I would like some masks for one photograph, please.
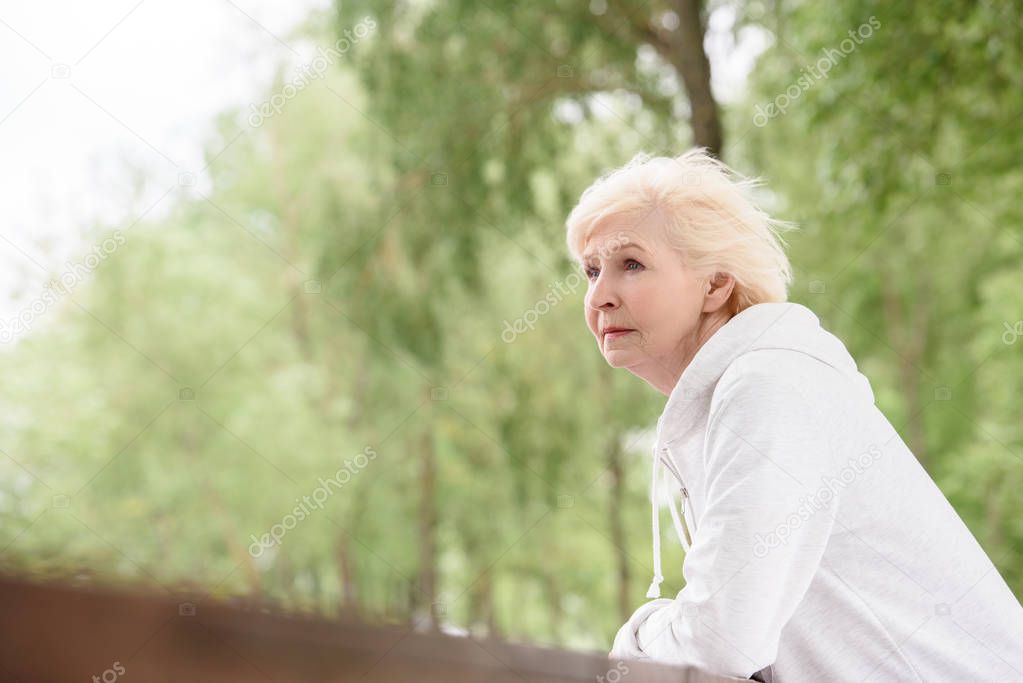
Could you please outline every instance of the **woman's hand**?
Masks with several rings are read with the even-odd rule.
[[[673,604],[674,600],[667,598],[658,598],[642,605],[638,608],[624,625],[620,628],[615,637],[609,658],[614,659],[643,659],[649,656],[642,650],[637,636],[641,627],[650,615],[661,608]]]

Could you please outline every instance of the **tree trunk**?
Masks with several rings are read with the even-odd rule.
[[[494,614],[493,589],[493,581],[491,571],[488,569],[483,572],[472,586],[469,599],[469,613],[467,621],[470,632],[480,630],[473,627],[482,625],[483,634],[473,632],[474,636],[480,635],[491,638],[500,638]]]
[[[1002,492],[1003,477],[995,476],[990,482],[985,498],[985,524],[987,547],[988,553],[993,555],[1003,547],[1005,540],[1003,524],[1004,510]]]
[[[908,444],[920,463],[926,467],[926,436],[923,417],[924,405],[922,398],[919,364],[923,358],[928,331],[929,319],[927,304],[921,303],[914,311],[913,320],[908,319],[897,288],[896,269],[890,268],[882,261],[880,265],[882,276],[880,284],[883,311],[888,334],[899,357],[899,370],[902,382],[902,388],[907,400],[907,420]]]
[[[418,605],[428,607],[429,622],[432,629],[439,630],[440,621],[436,599],[437,576],[436,571],[436,541],[437,513],[435,500],[436,490],[436,466],[432,431],[428,425],[422,431],[419,450],[420,468],[419,541],[419,573],[417,601]]]
[[[656,17],[644,11],[645,6],[638,11],[631,11],[616,2],[616,12],[626,15],[626,22],[633,40],[651,45],[674,69],[681,81],[687,95],[690,107],[690,122],[694,145],[706,148],[710,154],[721,159],[723,148],[723,130],[720,120],[719,109],[712,92],[710,63],[703,48],[705,33],[701,0],[672,0],[670,5],[679,19],[679,25],[674,31],[663,28]],[[617,30],[617,23],[604,22],[611,32]]]
[[[339,536],[337,550],[337,559],[342,595],[342,610],[347,616],[360,617],[360,611],[352,565],[352,556],[350,539],[347,533],[342,532]]]
[[[722,156],[723,134],[717,104],[712,93],[710,64],[703,47],[705,30],[701,14],[701,0],[676,0],[672,3],[680,21],[678,29],[667,33],[669,52],[668,58],[682,80],[690,103],[693,137],[695,145],[705,147],[716,157]]]
[[[482,602],[487,628],[488,636],[494,638],[500,638],[501,634],[496,617],[496,612],[494,602],[494,588],[492,575],[489,569],[483,578]]]
[[[545,573],[542,578],[550,615],[550,631],[553,637],[556,642],[563,642],[563,636],[562,636],[564,617],[564,611],[560,597],[559,587],[556,576],[552,573]]]
[[[625,487],[620,438],[615,433],[608,444],[608,466],[612,476],[611,495],[609,509],[609,520],[612,536],[612,552],[616,558],[618,584],[617,603],[621,621],[627,621],[631,615],[629,593],[630,576],[626,546],[626,537],[623,517],[624,509]]]
[[[272,164],[274,197],[279,208],[282,225],[284,258],[287,262],[283,272],[286,290],[293,298],[291,309],[291,327],[301,353],[306,362],[312,362],[311,336],[309,326],[309,303],[305,294],[304,274],[294,264],[301,262],[300,241],[301,220],[297,210],[299,203],[296,198],[289,195],[285,173],[285,154],[278,127],[270,126],[270,138],[272,149]]]
[[[356,486],[346,510],[337,539],[336,559],[342,599],[342,610],[358,617],[362,612],[353,564],[353,551],[352,538],[359,527],[359,520],[367,504],[364,486]],[[321,414],[327,431],[331,425],[331,404],[336,400],[339,387],[337,380],[340,371],[335,362],[337,358],[336,350],[342,348],[339,335],[335,335],[322,351],[323,362],[327,376],[323,395],[321,399]],[[344,423],[353,433],[362,419],[361,407],[365,402],[368,355],[363,348],[359,362],[355,363],[356,376],[351,394],[353,409]]]

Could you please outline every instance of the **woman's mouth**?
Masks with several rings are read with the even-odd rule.
[[[633,330],[612,330],[605,333],[604,338],[607,341],[615,339],[626,335],[635,331]]]

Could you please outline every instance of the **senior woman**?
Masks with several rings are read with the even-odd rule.
[[[588,187],[567,220],[567,246],[588,277],[585,320],[609,366],[630,371],[669,398],[657,423],[651,482],[654,575],[647,598],[616,635],[610,656],[695,666],[708,672],[765,681],[1023,681],[1023,608],[967,527],[874,402],[872,388],[840,340],[824,329],[811,309],[786,301],[791,272],[779,232],[786,224],[768,217],[749,197],[756,180],[743,179],[698,147],[676,158],[640,156]],[[674,598],[661,598],[659,509],[666,504],[685,557],[680,571],[686,583]]]

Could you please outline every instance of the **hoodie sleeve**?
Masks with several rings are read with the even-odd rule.
[[[831,533],[838,504],[837,494],[825,483],[835,473],[826,432],[817,408],[790,379],[765,371],[725,372],[715,392],[708,421],[705,448],[706,495],[703,512],[682,569],[687,583],[672,602],[648,611],[636,629],[635,649],[655,661],[695,666],[710,672],[746,678],[776,661],[781,632],[804,596],[818,568]]]

